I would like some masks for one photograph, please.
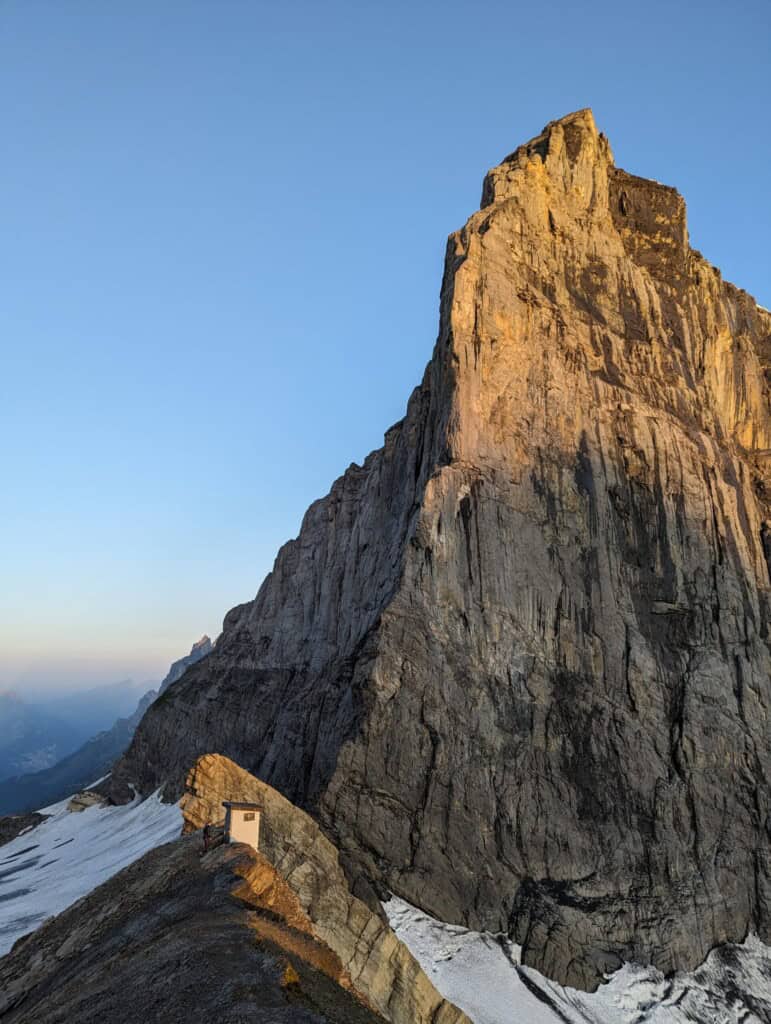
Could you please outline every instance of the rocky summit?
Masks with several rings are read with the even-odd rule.
[[[338,848],[355,891],[370,901],[389,890],[448,922],[508,933],[523,947],[523,961],[566,984],[590,989],[625,959],[653,964],[665,972],[698,965],[713,946],[755,932],[771,941],[769,564],[771,541],[769,376],[771,316],[689,246],[684,201],[673,188],[619,170],[588,109],[550,124],[486,175],[480,209],[448,241],[435,352],[403,418],[386,433],[383,447],[349,470],[307,512],[298,538],[285,545],[254,600],[231,610],[213,652],[185,672],[148,711],[109,785],[115,801],[164,786],[167,799],[180,797],[189,766],[210,750],[227,755],[309,811]]]

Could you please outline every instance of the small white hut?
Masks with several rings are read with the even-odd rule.
[[[259,847],[260,820],[262,809],[261,805],[254,803],[224,801],[223,805],[225,809],[224,838],[227,843],[242,842],[251,845],[256,851]]]

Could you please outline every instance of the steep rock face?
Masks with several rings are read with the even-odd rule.
[[[111,784],[114,799],[166,783],[168,796],[180,795],[186,769],[197,755],[219,749],[310,810],[341,849],[349,875],[379,883],[444,920],[510,933],[523,945],[523,960],[566,984],[591,987],[623,958],[651,962],[665,971],[699,964],[712,946],[755,929],[771,940],[768,840],[771,674],[768,645],[770,430],[766,375],[771,355],[771,317],[688,246],[684,202],[674,189],[621,172],[588,110],[553,123],[486,176],[481,209],[448,242],[437,348],[404,418],[362,467],[352,466],[306,514],[299,537],[285,546],[254,601],[230,611],[216,649],[149,710]]]

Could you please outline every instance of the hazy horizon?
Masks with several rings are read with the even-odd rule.
[[[123,686],[137,691],[140,695],[149,689],[156,688],[167,672],[171,662],[161,664],[160,657],[148,657],[129,662],[119,658],[102,661],[95,657],[85,656],[81,658],[64,659],[54,654],[50,660],[32,658],[14,663],[5,659],[0,674],[0,695],[13,692],[27,703],[67,693],[77,693],[99,688]],[[189,648],[178,656],[189,653]]]
[[[33,701],[63,693],[73,693],[123,684],[143,693],[152,688],[156,688],[166,675],[173,662],[190,654],[192,646],[205,634],[215,641],[219,631],[203,630],[192,636],[177,649],[170,651],[165,646],[147,647],[133,657],[99,654],[96,642],[90,649],[83,643],[80,653],[63,654],[59,651],[48,655],[30,652],[26,656],[22,653],[15,658],[3,654],[0,664],[0,693],[15,692],[25,701]]]
[[[484,172],[555,118],[590,105],[622,168],[676,186],[686,199],[692,243],[732,281],[771,307],[766,240],[771,229],[771,196],[767,187],[770,7],[754,0],[732,9],[708,1],[698,14],[658,1],[625,11],[608,0],[592,5],[389,5],[176,2],[99,5],[83,0],[43,8],[12,0],[0,8],[0,81],[4,119],[2,288],[0,327],[6,345],[0,415],[4,445],[0,689],[83,689],[122,678],[157,679],[205,632],[215,639],[228,608],[254,597],[281,544],[297,534],[303,513],[353,461],[361,462],[400,416],[433,351],[445,241],[477,209]]]

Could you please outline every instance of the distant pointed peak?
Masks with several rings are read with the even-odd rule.
[[[211,638],[205,633],[198,641],[193,644],[190,653],[192,654],[203,649],[208,650],[211,646]]]

